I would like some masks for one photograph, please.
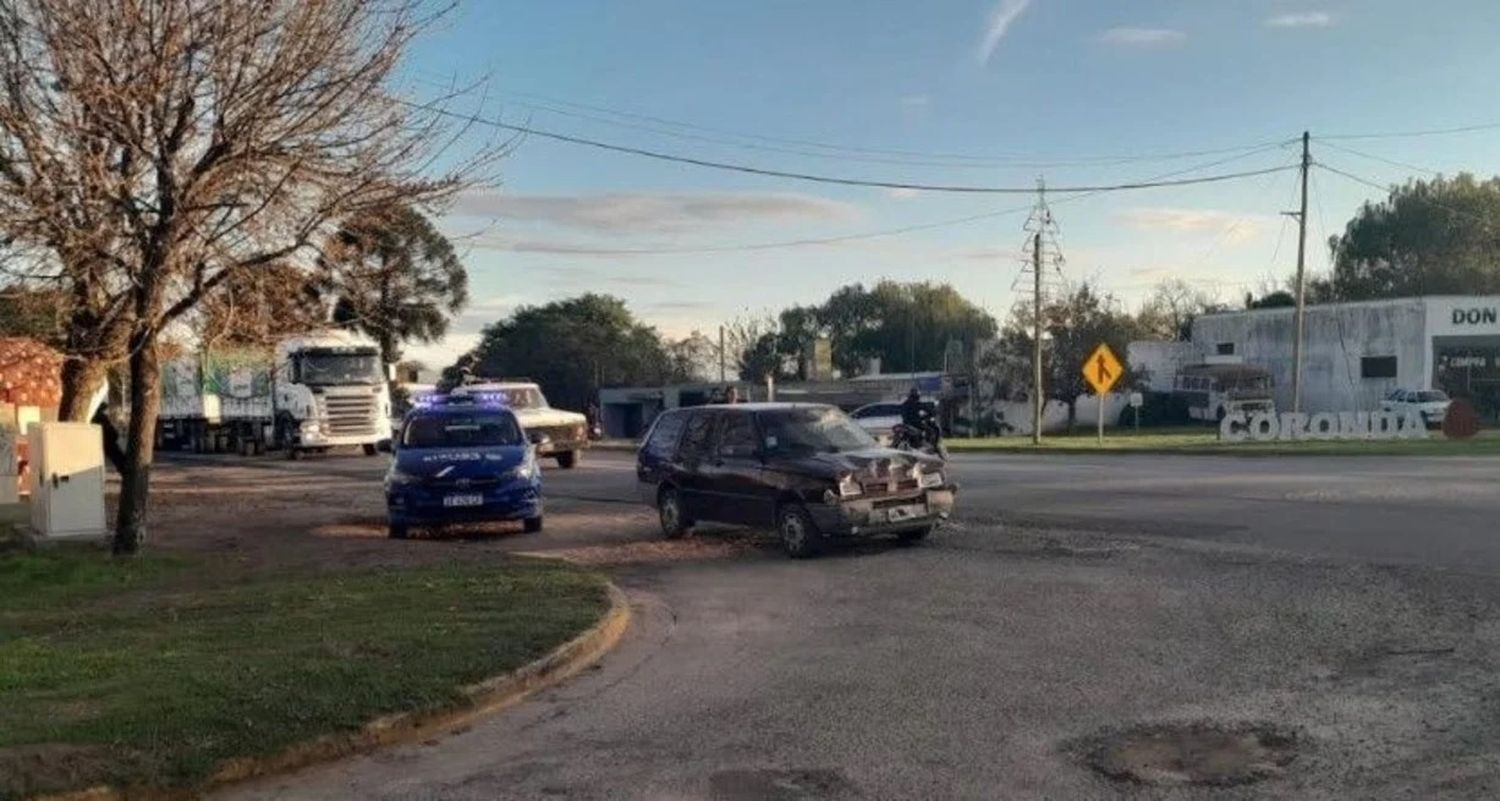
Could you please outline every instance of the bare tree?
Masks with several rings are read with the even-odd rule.
[[[1158,283],[1142,306],[1137,319],[1145,333],[1169,340],[1184,340],[1190,337],[1190,326],[1195,317],[1218,306],[1217,298],[1211,293],[1195,287],[1184,279],[1169,279]]]
[[[4,268],[13,279],[55,279],[70,294],[64,415],[78,420],[86,397],[111,363],[128,364],[130,417],[115,540],[116,552],[134,552],[143,536],[158,396],[158,336],[237,275],[276,264],[305,264],[336,221],[397,199],[424,204],[446,196],[485,159],[465,159],[459,169],[432,177],[432,160],[462,132],[450,129],[440,107],[406,103],[392,87],[392,74],[407,46],[433,21],[420,0],[0,0],[0,233],[7,250]]]

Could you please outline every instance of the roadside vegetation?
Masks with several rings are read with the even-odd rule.
[[[1234,455],[1366,455],[1465,456],[1500,455],[1500,432],[1484,432],[1468,440],[1451,440],[1434,431],[1427,440],[1326,441],[1224,443],[1218,439],[1217,429],[1205,426],[1135,429],[1107,428],[1103,445],[1098,443],[1094,429],[1080,428],[1071,432],[1045,435],[1040,446],[1033,445],[1030,436],[991,437],[970,439],[954,438],[945,441],[951,452],[1123,452]]]
[[[56,547],[0,556],[0,744],[0,800],[109,784],[117,786],[191,787],[205,781],[229,758],[272,755],[325,734],[350,731],[383,714],[440,709],[464,702],[463,687],[537,659],[594,623],[609,605],[601,577],[559,561],[508,558],[502,561],[338,572],[248,575],[209,559],[157,552],[117,561],[98,548]]]

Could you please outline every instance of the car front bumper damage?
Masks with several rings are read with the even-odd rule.
[[[951,516],[957,492],[956,484],[906,493],[844,499],[831,503],[809,504],[809,510],[820,532],[829,537],[857,537],[914,530],[937,525]]]

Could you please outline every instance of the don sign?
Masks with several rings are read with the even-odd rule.
[[[1240,442],[1318,440],[1415,439],[1426,439],[1428,435],[1424,420],[1415,409],[1405,413],[1389,412],[1326,412],[1311,414],[1294,412],[1246,414],[1242,412],[1229,413],[1220,422],[1219,437],[1222,442]]]

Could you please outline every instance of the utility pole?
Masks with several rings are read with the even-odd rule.
[[[1300,176],[1301,193],[1300,208],[1296,214],[1299,225],[1299,234],[1297,256],[1295,298],[1296,302],[1293,362],[1293,389],[1292,412],[1301,412],[1301,407],[1305,318],[1305,252],[1307,228],[1308,194],[1308,180],[1310,168],[1310,134],[1305,130],[1302,136],[1302,154]]]
[[[719,353],[719,381],[722,385],[726,380],[726,362],[725,339],[725,327],[721,324],[719,327],[719,345],[718,349]]]
[[[1034,234],[1032,251],[1033,293],[1033,390],[1032,394],[1033,416],[1033,444],[1040,445],[1043,420],[1044,400],[1042,358],[1042,300],[1043,296],[1042,273],[1042,234],[1040,230]]]

